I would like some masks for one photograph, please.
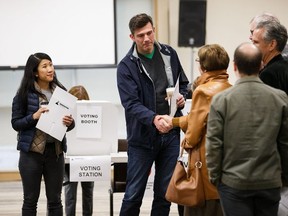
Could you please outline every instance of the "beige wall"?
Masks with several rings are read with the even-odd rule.
[[[249,40],[249,22],[252,17],[263,12],[269,12],[277,16],[280,20],[282,24],[288,27],[288,18],[287,14],[288,2],[287,0],[243,0],[239,1],[227,0],[207,0],[206,27],[206,44],[213,43],[217,43],[223,46],[229,54],[231,60],[228,72],[230,75],[230,80],[233,84],[236,80],[232,67],[233,53],[236,47],[241,43]],[[197,55],[197,48],[189,48],[177,47],[178,35],[179,4],[179,0],[157,0],[157,8],[155,8],[155,12],[157,20],[158,39],[162,42],[166,42],[174,47],[177,51],[187,76],[190,80],[199,75],[196,64],[193,64],[193,52],[196,57]],[[162,25],[168,25],[168,27],[162,27]]]
[[[239,1],[233,0],[207,0],[207,23],[206,27],[207,31],[206,43],[218,43],[226,48],[231,58],[234,50],[240,43],[248,40],[249,30],[248,23],[253,16],[264,11],[268,11],[276,15],[285,26],[288,27],[288,19],[287,12],[288,0],[243,0]],[[190,48],[177,47],[178,35],[179,0],[120,0],[115,3],[117,3],[117,36],[118,60],[122,59],[127,52],[131,45],[131,40],[129,37],[128,23],[131,16],[141,12],[145,12],[152,15],[154,18],[157,34],[157,39],[161,42],[170,44],[177,50],[184,69],[190,81],[199,74],[195,64],[193,64],[192,57],[193,50]],[[123,109],[120,103],[116,82],[116,68],[99,68],[97,69],[57,70],[57,75],[59,79],[68,89],[73,85],[80,84],[85,85],[92,100],[104,100],[116,103],[119,110],[119,138],[126,138],[125,122]],[[10,145],[16,150],[16,133],[11,126],[11,109],[12,99],[21,81],[23,70],[18,71],[0,71],[0,94],[1,98],[0,105],[0,146]],[[235,83],[235,77],[230,63],[229,73],[231,82]],[[195,56],[198,49],[194,48]],[[2,153],[0,147],[0,154]]]

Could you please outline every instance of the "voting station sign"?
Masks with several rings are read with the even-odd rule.
[[[109,155],[105,155],[101,156],[80,156],[70,157],[70,181],[72,182],[101,181],[110,181],[111,177],[111,156]]]

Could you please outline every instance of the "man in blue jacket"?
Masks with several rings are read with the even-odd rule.
[[[130,19],[129,26],[131,32],[130,37],[133,42],[132,48],[119,64],[117,70],[117,84],[121,102],[125,110],[128,145],[128,158],[126,190],[122,204],[120,215],[125,216],[135,216],[139,215],[143,197],[151,167],[155,161],[154,198],[152,206],[151,215],[169,215],[170,207],[171,203],[165,199],[165,194],[179,154],[180,129],[176,128],[169,131],[169,126],[161,117],[161,115],[169,114],[169,105],[166,96],[166,88],[175,86],[177,79],[179,79],[179,89],[180,95],[177,99],[177,105],[178,109],[175,116],[182,116],[181,109],[184,107],[188,81],[175,50],[169,46],[158,43],[155,39],[155,30],[152,19],[148,14],[138,14]]]

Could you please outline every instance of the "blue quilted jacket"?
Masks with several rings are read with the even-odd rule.
[[[34,120],[32,116],[39,108],[39,98],[37,94],[33,93],[29,93],[28,96],[28,105],[26,113],[24,113],[21,109],[22,106],[17,94],[13,99],[12,110],[12,117],[11,121],[13,129],[17,131],[18,133],[18,137],[17,150],[22,150],[20,151],[28,152],[30,149],[35,133],[36,129],[36,125],[38,120]],[[66,139],[65,135],[64,137],[61,143],[62,143],[62,148],[65,153],[67,150]],[[74,120],[70,127],[69,126],[67,131],[73,129],[75,125]]]

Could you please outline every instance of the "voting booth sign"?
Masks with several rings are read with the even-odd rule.
[[[77,105],[77,109],[76,120],[77,124],[76,137],[79,138],[92,138],[101,139],[102,135],[102,106],[100,106],[96,104],[92,104],[89,106],[86,105],[88,104],[80,103],[78,104]]]
[[[77,156],[88,156],[109,155],[118,151],[118,144],[117,146],[118,139],[117,134],[118,128],[118,111],[115,104],[105,101],[95,101],[92,100],[88,101],[77,101],[76,106],[74,110],[73,117],[75,121],[75,128],[67,133],[67,150],[66,157]]]

